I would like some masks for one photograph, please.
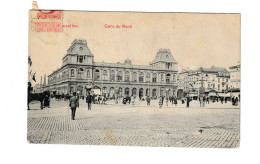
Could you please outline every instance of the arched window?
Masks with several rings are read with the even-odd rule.
[[[144,82],[144,74],[145,73],[141,72],[139,74],[139,82]]]
[[[152,97],[155,98],[156,98],[157,94],[156,96],[156,89],[153,89],[152,92]]]
[[[137,82],[137,73],[135,72],[134,71],[132,75],[133,81],[133,82]]]
[[[152,82],[157,82],[157,74],[155,73],[153,73],[152,78]]]
[[[110,80],[113,81],[115,80],[115,72],[116,71],[112,70],[110,72]]]
[[[137,93],[137,89],[135,88],[133,88],[132,91],[132,96],[134,96],[135,97]]]
[[[177,79],[176,75],[173,75],[173,81],[176,82],[177,80]]]
[[[122,71],[118,71],[117,75],[117,79],[118,81],[122,81]]]
[[[127,70],[125,73],[125,81],[128,82],[130,81],[130,74]]]
[[[71,77],[72,77],[76,76],[74,74],[74,69],[71,69]]]
[[[164,82],[164,74],[161,74],[161,82]]]
[[[166,83],[170,83],[170,75],[169,72],[166,76]]]
[[[107,70],[103,70],[103,80],[108,80],[108,75]]]
[[[129,96],[130,92],[130,89],[129,88],[125,88],[125,95],[128,96]]]
[[[151,79],[149,71],[147,74],[146,72],[146,82],[150,82],[151,81],[150,77]]]
[[[96,71],[95,69],[94,80],[100,80],[100,72],[98,69]]]
[[[90,78],[90,70],[87,70],[87,78]]]
[[[78,71],[78,78],[80,79],[84,78],[84,72],[83,68],[79,68]]]

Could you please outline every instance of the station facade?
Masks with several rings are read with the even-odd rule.
[[[116,62],[118,63],[96,62],[94,60],[94,55],[90,50],[87,44],[86,40],[80,40],[76,39],[72,43],[64,57],[62,59],[62,66],[48,76],[48,82],[49,90],[54,94],[70,94],[77,91],[79,95],[85,95],[90,91],[97,91],[101,94],[105,94],[111,98],[117,96],[121,97],[126,96],[144,97],[149,95],[155,98],[159,96],[177,96],[177,88],[178,64],[172,55],[170,49],[159,49],[152,62],[147,65],[133,65],[129,59],[125,59],[124,63]]]

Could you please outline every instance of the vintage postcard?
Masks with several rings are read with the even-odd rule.
[[[39,9],[34,1],[33,9],[29,11],[28,91],[27,139],[29,143],[52,144],[110,145],[131,146],[168,147],[232,148],[237,148],[240,144],[240,44],[240,13],[176,13],[140,12],[106,12],[50,10]]]

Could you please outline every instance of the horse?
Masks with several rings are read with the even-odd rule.
[[[40,109],[43,109],[44,107],[44,101],[47,97],[48,100],[50,96],[50,92],[49,91],[45,91],[41,93],[30,93],[29,91],[28,96],[28,100],[27,102],[28,110],[30,110],[29,104],[31,103],[29,102],[36,101],[40,101],[41,105],[40,103]]]

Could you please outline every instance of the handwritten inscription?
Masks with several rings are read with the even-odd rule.
[[[116,24],[118,25],[113,25],[105,24],[104,27],[107,28],[111,28],[109,29],[115,28],[120,29],[118,28],[130,29],[134,27],[131,25],[121,24],[123,25]]]

